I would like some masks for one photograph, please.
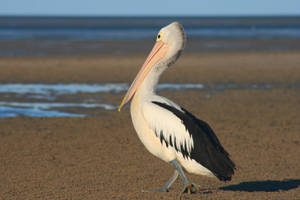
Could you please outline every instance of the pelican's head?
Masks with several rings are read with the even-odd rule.
[[[185,33],[183,28],[182,25],[177,22],[173,22],[167,26],[163,27],[159,32],[157,36],[157,43],[161,41],[164,45],[168,46],[169,50],[169,51],[166,56],[167,59],[170,59],[170,57],[174,57],[175,55],[175,62],[178,57],[177,55],[181,53],[181,52],[184,48],[186,40]]]
[[[185,45],[186,38],[183,27],[177,22],[174,22],[162,28],[157,35],[156,42],[153,48],[137,75],[126,94],[121,103],[118,110],[120,111],[123,106],[130,101],[136,91],[142,83],[147,75],[151,70],[152,68],[164,66],[169,66],[175,62],[178,58]]]

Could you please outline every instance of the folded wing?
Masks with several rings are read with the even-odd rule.
[[[143,109],[143,114],[150,127],[163,144],[170,148],[174,148],[177,152],[181,153],[184,158],[188,159],[192,159],[211,171],[215,176],[224,181],[231,180],[231,177],[234,173],[235,165],[224,148],[222,146],[212,129],[206,122],[198,119],[183,108],[180,107],[169,102],[152,101],[152,102],[144,104]]]

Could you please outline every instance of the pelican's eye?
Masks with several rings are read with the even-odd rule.
[[[157,41],[161,40],[162,36],[162,34],[160,32],[157,36]]]

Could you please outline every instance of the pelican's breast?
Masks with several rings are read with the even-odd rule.
[[[139,100],[139,96],[137,94],[132,100],[130,108],[133,125],[136,131],[139,138],[149,152],[166,162],[170,162],[170,161],[175,159],[176,158],[176,154],[173,149],[166,147],[166,145],[161,143],[158,137],[156,137],[154,132],[153,131],[148,125],[142,113],[142,107]]]

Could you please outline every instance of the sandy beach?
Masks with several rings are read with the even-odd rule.
[[[188,90],[182,91],[163,91],[159,94],[171,99],[211,125],[222,143],[238,166],[232,181],[224,183],[212,178],[193,175],[186,175],[201,188],[200,194],[184,195],[182,199],[300,199],[300,51],[294,51],[192,52],[186,51],[176,64],[163,74],[160,82],[177,83],[203,83],[207,84],[224,83],[259,84],[271,83],[277,86],[269,90],[259,89],[228,89],[221,92]],[[137,137],[132,125],[128,109],[121,112],[100,110],[101,116],[80,118],[41,118],[19,117],[0,119],[0,199],[174,199],[178,199],[182,184],[181,180],[177,180],[168,193],[143,193],[141,189],[155,189],[162,186],[173,173],[173,168],[168,164],[151,155],[144,147]],[[126,55],[88,55],[84,56],[74,55],[54,56],[0,57],[0,83],[104,83],[131,82],[146,57],[146,53],[133,53]],[[114,104],[119,104],[123,94],[107,94],[101,97]]]

